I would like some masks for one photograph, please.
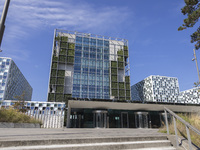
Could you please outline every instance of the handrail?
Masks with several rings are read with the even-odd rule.
[[[195,132],[196,133],[200,135],[200,131],[191,125],[183,119],[177,115],[172,111],[169,109],[165,107],[164,106],[165,116],[165,121],[167,129],[167,134],[169,134],[169,129],[168,125],[167,112],[173,116],[174,126],[176,137],[176,141],[177,147],[179,146],[178,141],[178,137],[177,133],[176,122],[175,118],[182,122],[186,127],[187,137],[188,139],[189,149],[192,150],[192,145],[190,135],[189,128]]]

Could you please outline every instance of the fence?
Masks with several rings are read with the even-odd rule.
[[[29,110],[26,114],[32,117],[41,121],[42,121],[43,125],[41,126],[44,128],[63,128],[64,124],[64,111],[62,110],[55,110],[57,111],[53,110]]]
[[[187,134],[189,149],[190,150],[192,150],[192,144],[190,136],[190,132],[189,129],[193,130],[193,131],[199,135],[200,135],[200,131],[191,125],[183,119],[177,115],[172,111],[169,109],[165,107],[164,106],[165,116],[165,121],[167,129],[167,133],[169,136],[169,129],[168,125],[167,112],[173,116],[174,127],[176,138],[176,144],[177,148],[179,145],[178,141],[178,137],[176,123],[176,119],[177,119],[185,125]]]

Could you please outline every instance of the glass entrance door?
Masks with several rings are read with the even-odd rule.
[[[93,111],[93,124],[95,128],[106,128],[107,126],[107,111],[103,110],[95,110],[97,111]]]
[[[129,128],[129,123],[128,112],[121,112],[121,127],[124,128]]]

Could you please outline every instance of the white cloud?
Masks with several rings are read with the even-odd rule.
[[[28,29],[38,29],[43,28],[48,26],[56,28],[69,28],[73,30],[78,30],[74,28],[76,28],[84,30],[96,28],[101,29],[107,29],[120,24],[126,19],[128,19],[130,12],[125,8],[109,7],[95,8],[92,4],[79,2],[79,5],[75,5],[73,1],[67,0],[64,2],[59,2],[48,0],[39,1],[37,0],[18,0],[16,1],[12,1],[9,11],[9,23],[13,25],[14,24],[19,28],[17,32],[21,29],[21,31]]]

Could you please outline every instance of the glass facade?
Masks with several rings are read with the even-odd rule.
[[[32,94],[32,88],[23,75],[19,69],[11,58],[7,58],[1,57],[0,60],[0,100],[15,100],[15,96],[19,96],[20,95],[24,92],[25,94],[24,99],[27,100],[31,100]]]
[[[127,40],[101,36],[83,33],[60,30],[56,30],[52,55],[51,70],[49,84],[48,97],[48,101],[66,101],[70,97],[78,98],[99,99],[130,100],[130,80],[128,52]]]

